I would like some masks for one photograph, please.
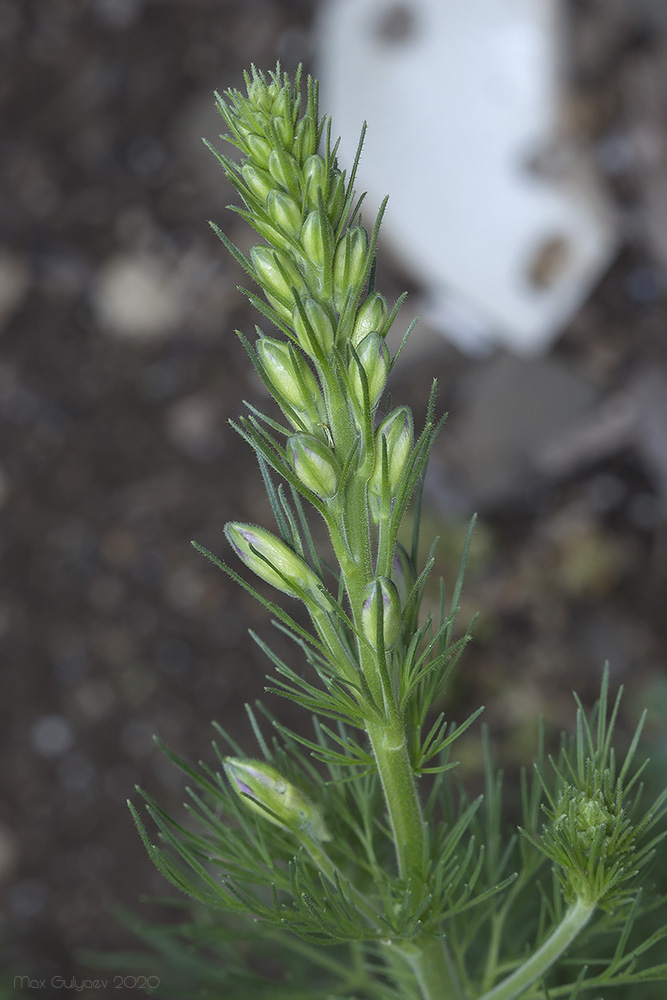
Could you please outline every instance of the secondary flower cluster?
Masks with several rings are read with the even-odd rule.
[[[248,293],[261,312],[284,334],[284,339],[266,336],[259,328],[256,343],[249,347],[251,357],[289,424],[284,445],[263,430],[263,458],[297,486],[301,493],[342,524],[351,519],[346,494],[361,489],[373,522],[378,525],[390,520],[399,488],[413,464],[414,432],[410,409],[397,407],[376,424],[376,413],[392,363],[385,337],[394,319],[383,296],[367,285],[374,258],[376,229],[370,237],[357,214],[352,183],[340,169],[317,112],[317,92],[309,80],[306,112],[300,117],[299,78],[292,84],[277,72],[267,76],[254,69],[246,77],[247,95],[231,90],[217,100],[230,132],[224,137],[243,153],[241,164],[216,153],[246,207],[236,209],[264,240],[245,255],[220,235],[266,296],[264,302]],[[331,608],[322,580],[291,545],[264,529],[243,522],[226,525],[227,536],[238,556],[259,576],[283,592],[323,611]],[[358,621],[372,646],[378,641],[378,618],[384,642],[390,647],[400,634],[401,604],[407,593],[387,564],[383,572],[368,576]],[[405,580],[407,553],[394,559],[396,572]]]

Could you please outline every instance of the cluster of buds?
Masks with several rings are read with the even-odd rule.
[[[386,301],[376,291],[364,295],[364,286],[372,263],[373,249],[367,231],[360,222],[349,224],[354,194],[331,149],[319,153],[324,123],[318,119],[316,86],[309,79],[306,112],[300,117],[299,78],[293,84],[277,71],[267,76],[254,68],[246,78],[247,96],[233,90],[218,98],[218,106],[230,130],[226,138],[240,149],[244,158],[240,166],[221,154],[217,156],[246,205],[240,213],[267,242],[253,247],[248,256],[237,254],[263,291],[278,326],[293,332],[295,341],[314,365],[338,352],[349,373],[350,389],[360,408],[367,402],[373,412],[384,388],[391,360],[384,339],[390,324]]]
[[[239,211],[266,242],[255,245],[246,256],[227,243],[261,288],[269,305],[259,307],[287,337],[281,341],[259,331],[252,358],[290,425],[286,443],[276,443],[273,454],[279,456],[278,471],[320,506],[346,519],[346,483],[356,483],[356,496],[366,494],[372,518],[377,525],[390,517],[403,483],[409,478],[414,447],[413,417],[406,406],[391,411],[374,430],[375,416],[392,364],[386,336],[394,317],[382,295],[366,285],[373,263],[376,229],[371,237],[354,213],[354,190],[339,166],[318,114],[316,85],[308,80],[306,107],[302,114],[298,75],[293,84],[277,70],[267,76],[253,68],[246,78],[247,95],[231,90],[217,101],[230,133],[225,137],[243,153],[240,165],[219,153],[220,162],[246,205]],[[229,524],[225,533],[238,555],[257,575],[283,592],[303,599],[311,612],[332,611],[320,579],[297,552],[262,528],[244,524]],[[401,609],[412,586],[407,565],[399,560],[392,578],[380,576],[368,586],[358,613],[367,640],[374,646],[380,633],[388,650],[401,635]]]
[[[623,806],[624,792],[620,778],[615,778],[609,768],[599,771],[590,759],[586,762],[587,777],[580,788],[566,783],[554,808],[544,808],[551,823],[545,825],[538,848],[556,864],[566,899],[571,902],[576,899],[599,905],[604,909],[613,909],[623,897],[623,885],[636,874],[633,866],[638,858],[636,847],[640,831],[632,823]]]

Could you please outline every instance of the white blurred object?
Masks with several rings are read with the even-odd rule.
[[[612,256],[616,241],[613,216],[586,155],[562,143],[562,94],[563,38],[560,21],[561,0],[327,0],[318,23],[318,73],[321,83],[321,111],[332,116],[336,135],[342,134],[340,159],[349,167],[364,117],[369,125],[356,187],[368,191],[369,217],[387,192],[391,195],[382,233],[397,255],[426,288],[426,318],[463,347],[474,351],[495,341],[523,354],[544,350],[581,304]]]

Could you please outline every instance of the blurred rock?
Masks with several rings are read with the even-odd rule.
[[[219,457],[223,449],[221,400],[205,393],[196,393],[179,400],[169,408],[166,418],[167,433],[172,442],[187,455],[202,461],[210,461]]]
[[[524,360],[501,355],[490,362],[473,376],[462,411],[457,419],[455,441],[456,461],[467,487],[476,503],[486,504],[499,501],[524,490],[527,480],[534,479],[536,472],[536,458],[592,407],[597,395],[595,389],[581,377],[554,359]]]
[[[101,269],[97,276],[92,298],[93,307],[97,320],[103,329],[115,336],[142,341],[158,340],[169,336],[177,327],[182,317],[183,309],[180,284],[168,266],[159,259],[145,255],[126,254],[111,258]]]
[[[52,714],[39,717],[30,728],[30,741],[35,750],[44,757],[59,757],[73,745],[75,737],[73,729],[68,720],[61,715]]]

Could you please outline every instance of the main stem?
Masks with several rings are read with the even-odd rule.
[[[421,882],[427,877],[427,864],[424,821],[408,747],[408,737],[405,722],[380,671],[375,651],[360,644],[360,666],[377,707],[383,711],[383,717],[376,716],[367,722],[366,729],[380,777],[394,841],[400,878],[405,881],[412,877]],[[345,508],[340,509],[337,537],[332,540],[343,575],[352,612],[359,627],[364,588],[374,577],[371,559],[369,513],[365,474],[359,470],[348,486]],[[463,995],[445,940],[425,934],[408,942],[386,942],[393,959],[398,956],[409,965],[424,1000],[463,1000]],[[357,430],[353,416],[338,385],[332,380],[326,387],[327,403],[334,437],[344,455],[353,447]]]

